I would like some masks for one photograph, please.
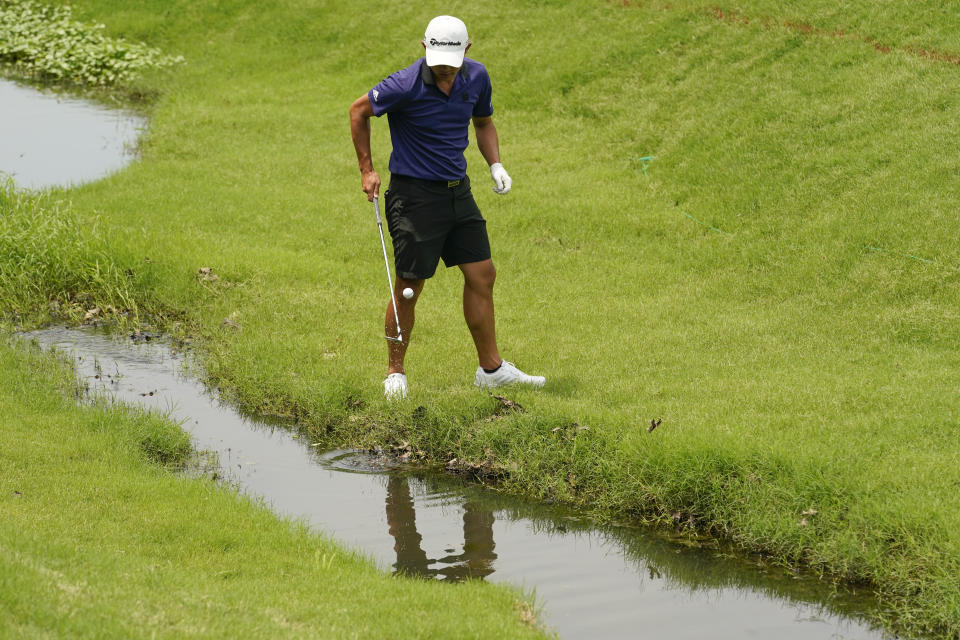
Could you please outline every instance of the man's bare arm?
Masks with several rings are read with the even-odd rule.
[[[474,117],[473,122],[478,148],[486,161],[490,165],[500,162],[498,136],[496,128],[491,117]]]
[[[370,119],[374,114],[368,95],[365,94],[354,101],[350,108],[350,121],[351,133],[357,156],[359,166],[362,176],[361,181],[362,189],[370,201],[379,196],[380,179],[373,167],[371,149],[371,136]]]
[[[498,134],[491,117],[487,117],[474,117],[473,121],[478,148],[490,167],[491,176],[495,183],[494,191],[502,195],[511,191],[512,181],[500,162]]]

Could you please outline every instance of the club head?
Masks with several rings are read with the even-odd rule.
[[[403,342],[402,335],[398,335],[397,337],[387,336],[385,336],[386,340],[392,342],[402,344]]]

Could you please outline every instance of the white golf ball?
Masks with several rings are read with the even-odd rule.
[[[414,295],[414,293],[413,289],[408,287],[408,288],[403,289],[402,294],[405,299],[411,299]]]

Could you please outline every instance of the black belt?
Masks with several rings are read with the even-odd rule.
[[[467,179],[463,178],[454,180],[433,180],[416,178],[399,174],[393,174],[390,179],[397,178],[405,180],[415,181],[426,184],[448,188],[454,188],[458,186]]]

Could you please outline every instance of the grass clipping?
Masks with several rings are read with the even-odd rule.
[[[114,86],[128,83],[138,78],[143,71],[174,66],[184,61],[183,57],[167,55],[142,43],[133,43],[103,35],[104,25],[74,21],[70,6],[52,7],[22,0],[0,0],[0,61],[21,75],[41,81],[61,81],[92,86]]]

